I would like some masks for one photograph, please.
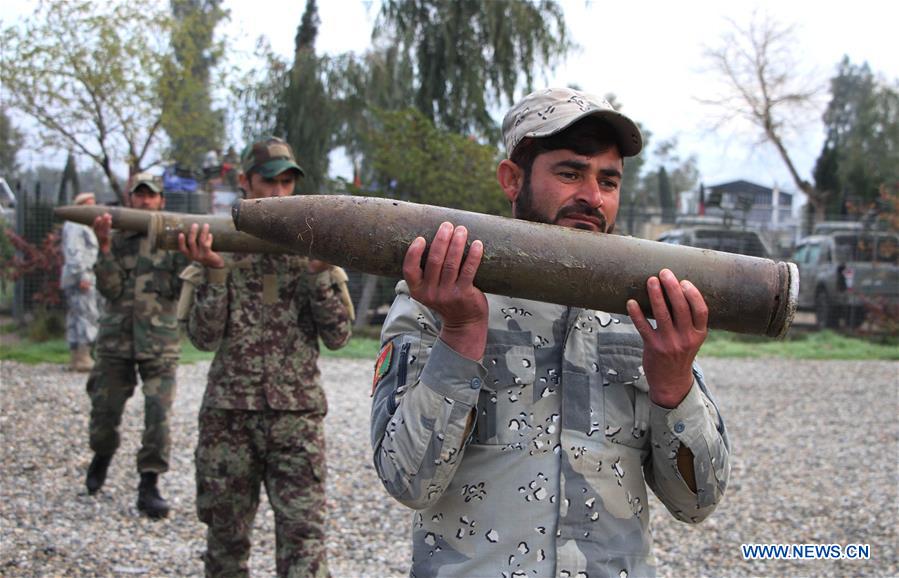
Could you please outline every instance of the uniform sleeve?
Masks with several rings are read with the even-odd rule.
[[[186,321],[185,328],[189,339],[194,346],[203,351],[216,351],[224,336],[228,319],[228,297],[227,288],[228,268],[207,268],[197,265],[190,265],[180,276],[185,284],[181,294],[183,298],[178,308],[186,311]],[[189,303],[189,294],[192,290],[193,302]]]
[[[345,289],[346,274],[338,267],[334,267],[311,277],[311,311],[318,335],[328,349],[334,350],[344,346],[351,337],[351,314],[345,302],[341,297]]]
[[[117,300],[122,294],[125,283],[125,271],[115,256],[115,244],[108,254],[99,253],[97,262],[94,266],[94,272],[96,276],[98,290],[102,296],[111,301]]]
[[[644,468],[647,482],[668,510],[679,520],[689,523],[699,523],[712,513],[723,496],[728,482],[730,470],[729,455],[729,443],[724,422],[715,403],[708,392],[701,369],[694,365],[694,383],[689,393],[676,408],[668,409],[652,404],[650,412],[650,422],[652,453],[651,461]],[[690,489],[678,469],[676,456],[682,444],[692,452],[696,486],[696,494]]]
[[[431,311],[411,299],[405,290],[405,283],[401,282],[396,290],[398,294],[382,330],[382,349],[376,369],[371,421],[371,437],[374,465],[385,488],[390,495],[410,508],[422,509],[439,499],[454,476],[468,440],[465,430],[478,398],[481,384],[486,375],[486,369],[480,364],[459,355],[438,338],[439,322]]]

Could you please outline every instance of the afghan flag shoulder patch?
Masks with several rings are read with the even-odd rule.
[[[389,372],[392,359],[394,345],[392,341],[391,341],[382,347],[375,365],[372,387],[370,398],[374,393],[377,385],[384,376]]]

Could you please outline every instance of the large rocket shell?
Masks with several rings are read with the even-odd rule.
[[[702,293],[709,308],[709,326],[732,331],[778,337],[784,336],[793,319],[798,291],[798,269],[791,263],[669,244],[622,236],[596,233],[458,210],[386,199],[336,195],[316,195],[244,200],[235,205],[233,215],[236,229],[295,251],[361,272],[401,278],[403,258],[410,243],[419,235],[430,241],[444,220],[469,229],[469,243],[477,238],[484,243],[484,255],[474,283],[485,292],[625,314],[627,300],[634,297],[646,313],[651,311],[646,290],[646,279],[667,267],[680,279],[689,279]]]

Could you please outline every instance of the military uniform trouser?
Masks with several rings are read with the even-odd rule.
[[[325,447],[322,415],[302,412],[228,410],[203,407],[199,417],[199,438],[196,452],[197,510],[199,519],[207,525],[207,550],[204,556],[206,576],[225,577],[248,576],[251,530],[259,502],[260,485],[264,485],[275,516],[276,548],[276,568],[279,577],[329,577],[326,558],[325,529]]]
[[[98,293],[93,285],[88,291],[81,291],[79,287],[76,285],[65,289],[66,305],[66,339],[69,346],[73,348],[79,345],[91,345],[96,339],[98,330],[99,312]]]
[[[141,378],[144,397],[144,428],[140,449],[137,455],[137,468],[140,473],[148,472],[163,473],[169,469],[170,442],[170,430],[168,417],[176,391],[176,379],[177,359],[165,358],[138,360],[115,358],[100,355],[87,381],[87,391],[91,400],[91,409],[89,431],[91,449],[98,455],[112,455],[120,445],[119,427],[126,402],[132,395],[136,386],[138,371]]]

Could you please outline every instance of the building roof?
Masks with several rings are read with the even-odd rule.
[[[773,194],[773,189],[754,183],[744,180],[737,180],[707,187],[706,197],[710,203],[714,203],[713,199],[717,197],[719,203],[722,195],[726,193],[737,195],[742,195],[751,196],[754,205],[770,205]],[[792,202],[792,193],[786,192],[779,190],[779,205],[784,206],[791,206]]]

